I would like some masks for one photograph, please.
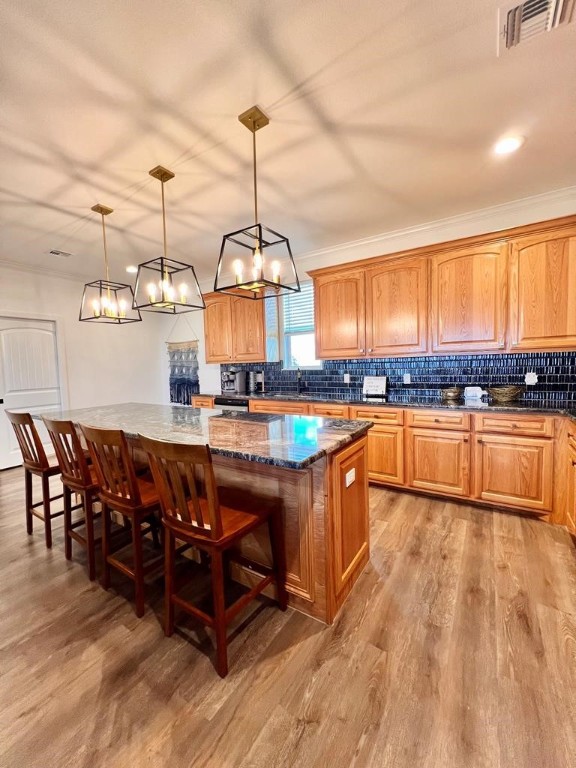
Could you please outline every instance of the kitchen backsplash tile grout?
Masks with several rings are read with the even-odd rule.
[[[524,400],[576,401],[576,352],[539,352],[474,355],[460,355],[334,360],[324,360],[322,370],[302,370],[302,391],[314,394],[327,394],[335,397],[358,396],[361,392],[363,376],[387,375],[389,391],[408,395],[437,396],[442,388],[455,385],[494,386],[501,384],[513,384],[524,385],[525,372],[534,371],[538,376],[538,384],[526,388]],[[221,371],[227,370],[264,371],[266,392],[297,392],[297,371],[283,370],[281,363],[238,364],[221,366]],[[407,372],[411,377],[411,384],[403,385],[403,376]],[[343,373],[350,373],[350,385],[343,383]]]

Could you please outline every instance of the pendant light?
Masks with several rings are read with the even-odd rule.
[[[253,155],[254,218],[254,224],[223,236],[213,291],[231,294],[251,299],[264,299],[301,291],[300,285],[288,238],[262,225],[258,219],[256,141],[256,132],[270,123],[269,118],[259,107],[255,106],[240,115],[238,119],[252,133]]]
[[[134,309],[171,314],[177,314],[205,308],[205,304],[193,266],[168,258],[167,253],[164,183],[174,178],[174,173],[160,165],[148,171],[150,175],[161,182],[162,196],[163,244],[163,256],[139,265],[135,288]]]
[[[85,284],[79,316],[80,321],[121,324],[141,321],[141,315],[138,309],[133,308],[134,296],[131,285],[109,281],[109,273],[105,221],[105,217],[114,211],[110,208],[99,204],[92,207],[91,210],[101,215],[102,223],[105,270],[105,280],[98,280]]]

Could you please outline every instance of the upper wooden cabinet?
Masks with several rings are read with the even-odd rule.
[[[371,356],[378,356],[424,352],[427,346],[427,259],[420,258],[385,264],[366,271],[366,315],[365,319],[367,354]]]
[[[416,353],[426,351],[427,325],[427,262],[425,257],[395,262],[388,262],[367,270],[344,270],[320,277],[315,280],[315,314],[317,357],[327,359]]]
[[[316,353],[319,358],[346,358],[363,356],[365,352],[365,324],[364,315],[365,293],[365,276],[363,270],[353,271],[346,270],[321,277],[314,281],[315,293],[315,311]]]
[[[506,243],[436,254],[431,260],[431,305],[432,327],[432,351],[437,352],[503,349],[505,345],[506,299]]]
[[[264,301],[247,299],[225,294],[214,293],[205,296],[206,308],[204,318],[204,327],[206,347],[206,363],[247,362],[264,362],[266,357]]]
[[[516,240],[511,242],[510,272],[510,327],[511,333],[510,346],[512,350],[553,349],[576,349],[576,228],[570,228],[563,231],[552,232]]]

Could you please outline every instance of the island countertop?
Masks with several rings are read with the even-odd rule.
[[[240,413],[206,409],[196,409],[189,406],[126,403],[113,405],[46,413],[47,418],[69,420],[75,423],[104,428],[122,429],[131,439],[140,434],[167,441],[194,444],[208,444],[213,454],[292,469],[303,469],[326,455],[334,452],[365,434],[372,425],[369,421],[338,420],[319,417]]]

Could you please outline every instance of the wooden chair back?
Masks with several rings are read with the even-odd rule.
[[[24,466],[33,471],[42,471],[50,468],[46,454],[30,413],[16,413],[6,410],[5,412],[14,429],[16,436],[22,455]]]
[[[217,488],[209,446],[179,444],[156,440],[139,435],[140,442],[147,454],[166,523],[194,535],[200,535],[209,539],[219,539],[222,535],[222,525]],[[198,491],[203,487],[205,492],[203,497]]]
[[[104,429],[80,425],[88,446],[100,488],[100,495],[102,500],[112,505],[131,508],[141,505],[141,497],[132,458],[124,431],[115,429]]]
[[[62,420],[54,420],[42,417],[51,439],[62,475],[63,481],[71,485],[81,487],[91,486],[93,482],[86,457],[77,431],[72,421]]]

